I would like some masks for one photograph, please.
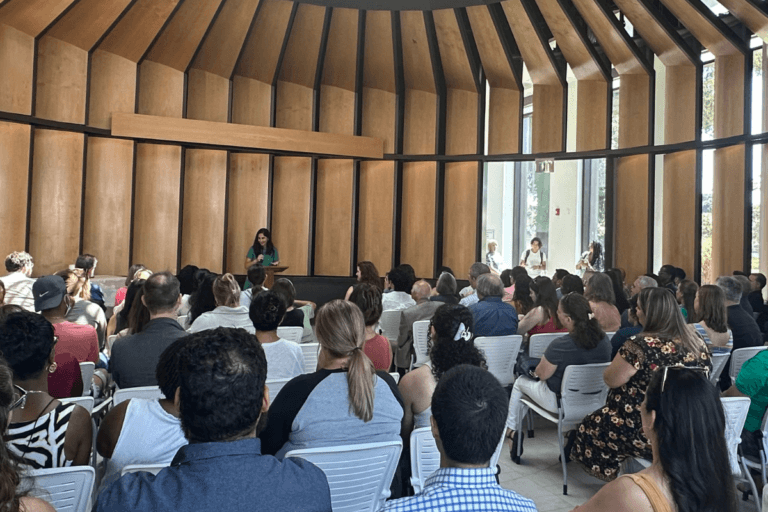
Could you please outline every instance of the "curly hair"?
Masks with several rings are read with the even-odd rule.
[[[73,298],[78,297],[85,300],[90,300],[90,291],[89,280],[84,270],[80,269],[71,270],[70,268],[54,273],[64,279],[67,289],[67,294]]]
[[[5,443],[0,443],[0,509],[9,512],[20,512],[20,499],[28,494],[18,490],[20,482],[18,459],[8,449]],[[0,424],[7,426],[11,412],[10,408],[17,396],[12,382],[13,374],[6,362],[0,357]]]
[[[220,327],[187,336],[179,349],[180,399],[180,419],[185,435],[190,442],[211,442],[231,440],[252,432],[256,427],[262,408],[267,371],[267,360],[263,349],[255,336],[242,329]]]
[[[357,266],[360,271],[360,277],[359,282],[364,283],[368,283],[376,287],[381,291],[383,288],[382,281],[379,275],[378,269],[376,267],[371,261],[362,261],[357,264]]]
[[[282,321],[286,311],[285,305],[279,295],[272,291],[262,291],[253,297],[249,310],[249,316],[256,330],[262,332],[268,332],[275,331]]]
[[[44,371],[49,360],[54,346],[54,328],[42,315],[25,311],[8,315],[0,326],[0,350],[13,371],[16,378],[20,380],[26,380],[37,377]]]
[[[367,282],[361,282],[354,285],[348,301],[355,303],[360,309],[363,314],[366,327],[374,325],[378,322],[382,314],[382,293],[381,289]]]
[[[179,371],[180,351],[186,342],[186,337],[175,339],[162,353],[158,361],[155,372],[155,376],[159,387],[166,399],[174,400],[176,391],[180,386],[180,376]]]
[[[487,363],[484,355],[474,344],[472,336],[468,341],[461,337],[457,340],[454,339],[462,323],[471,334],[473,327],[473,317],[468,308],[459,304],[445,304],[437,308],[429,326],[435,330],[434,338],[430,332],[428,342],[428,350],[432,363],[432,373],[438,382],[442,375],[454,367],[463,364],[467,364],[487,369]]]
[[[32,256],[30,254],[23,251],[14,251],[6,257],[5,264],[6,270],[9,272],[14,272],[22,270],[25,267],[31,267],[34,265]]]

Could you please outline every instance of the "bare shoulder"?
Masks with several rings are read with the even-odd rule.
[[[54,507],[47,502],[41,499],[27,496],[20,499],[20,511],[25,512],[56,512]]]
[[[620,477],[604,486],[586,503],[579,507],[575,508],[573,512],[595,512],[607,510],[621,510],[627,512],[653,512],[653,508],[644,491],[629,477]]]

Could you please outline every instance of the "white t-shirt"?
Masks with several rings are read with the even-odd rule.
[[[546,262],[546,254],[540,249],[536,252],[531,251],[530,249],[526,249],[521,255],[520,260],[525,262],[526,269],[530,277],[536,277],[545,273],[543,270],[534,270],[533,267],[538,266],[545,262]],[[527,253],[527,259],[525,258]]]
[[[267,359],[267,367],[268,369],[267,380],[284,379],[290,379],[302,374],[304,369],[304,362],[302,349],[297,343],[282,339],[271,343],[261,343]]]
[[[249,315],[249,309],[244,306],[239,306],[234,308],[225,306],[218,306],[212,311],[206,312],[200,315],[192,324],[188,331],[194,333],[219,327],[242,328],[251,334],[255,334],[255,329]]]

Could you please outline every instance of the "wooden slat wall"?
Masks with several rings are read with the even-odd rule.
[[[35,43],[33,37],[12,27],[0,23],[0,76],[0,110],[22,114],[30,114],[32,109],[33,74]]]
[[[30,157],[30,126],[22,124],[0,122],[0,188],[3,192],[3,199],[0,203],[0,217],[3,221],[0,225],[0,258],[12,252],[24,250],[27,230],[27,210],[28,184]]]

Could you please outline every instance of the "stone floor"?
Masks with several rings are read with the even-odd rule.
[[[558,460],[559,452],[556,425],[537,417],[534,421],[535,429],[535,438],[525,440],[521,465],[514,464],[510,459],[508,446],[503,450],[499,462],[501,467],[500,482],[502,486],[534,500],[539,512],[568,512],[589,500],[605,483],[587,474],[575,463],[568,463],[568,496],[562,494],[562,466]],[[754,499],[750,498],[748,502],[739,501],[739,512],[756,512]]]

